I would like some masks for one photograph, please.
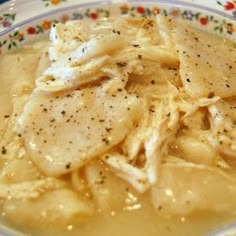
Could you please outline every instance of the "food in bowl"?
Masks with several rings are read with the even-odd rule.
[[[30,233],[42,235],[46,232],[53,234],[64,234],[99,235],[100,228],[110,227],[114,218],[118,224],[112,228],[116,231],[122,218],[124,223],[124,229],[120,229],[117,235],[154,233],[169,234],[198,234],[204,230],[203,219],[208,218],[207,228],[217,227],[220,221],[233,221],[236,204],[235,153],[235,136],[236,82],[234,78],[236,71],[236,50],[234,44],[230,41],[192,27],[179,20],[160,15],[155,19],[139,19],[127,17],[93,22],[79,21],[52,24],[49,43],[47,40],[27,45],[12,53],[4,55],[0,58],[1,88],[1,151],[0,165],[1,169],[0,188],[1,208],[5,219],[17,228]],[[149,217],[151,222],[137,226],[134,222],[140,222]],[[193,232],[191,224],[196,223],[200,227]]]

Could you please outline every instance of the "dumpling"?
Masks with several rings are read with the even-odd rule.
[[[190,96],[195,98],[206,97],[213,92],[216,96],[227,97],[233,96],[236,92],[236,79],[235,81],[236,71],[235,54],[236,50],[231,42],[225,42],[219,37],[215,37],[214,35],[208,34],[199,30],[193,29],[183,24],[169,20],[168,23],[163,25],[160,30],[173,33],[167,37],[163,36],[163,39],[167,39],[166,45],[172,47],[174,46],[179,55],[180,65],[180,74],[185,91]]]
[[[142,110],[141,101],[137,97],[130,95],[123,89],[118,89],[112,93],[108,93],[103,89],[96,86],[89,88],[85,88],[81,90],[76,90],[62,94],[49,94],[33,93],[18,120],[18,133],[20,133],[24,141],[27,151],[34,162],[42,172],[48,175],[60,175],[69,172],[86,164],[89,159],[101,155],[115,145],[122,141],[132,128]]]
[[[236,205],[236,197],[235,199],[236,190],[235,179],[233,178],[223,171],[219,169],[211,167],[207,167],[204,165],[194,164],[187,162],[177,160],[176,162],[163,164],[160,169],[160,181],[152,190],[152,196],[153,204],[160,213],[168,215],[187,215],[197,211],[228,212],[232,212]]]

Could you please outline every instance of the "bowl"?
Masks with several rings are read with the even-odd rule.
[[[69,20],[83,20],[96,21],[100,19],[108,19],[112,17],[122,17],[126,16],[143,18],[148,17],[154,17],[161,13],[175,18],[179,18],[191,23],[197,27],[204,30],[224,37],[236,42],[236,5],[235,1],[223,0],[209,2],[202,0],[183,1],[173,0],[167,1],[163,0],[133,1],[135,0],[125,1],[86,1],[66,0],[41,0],[37,1],[17,0],[10,0],[0,5],[0,55],[11,52],[18,48],[22,45],[34,41],[39,38],[42,38],[48,35],[51,27],[54,23],[61,22],[65,22]],[[236,235],[236,225],[230,225],[212,232],[206,232],[206,235]],[[15,231],[5,228],[0,228],[0,235],[21,235]]]

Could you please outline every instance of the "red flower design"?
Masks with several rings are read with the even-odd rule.
[[[36,29],[34,27],[30,27],[27,29],[27,33],[30,34],[35,34],[36,33]]]
[[[200,22],[203,26],[204,25],[208,24],[208,19],[204,17],[202,17],[200,18]]]
[[[64,23],[66,23],[69,19],[68,15],[63,15],[61,21]]]
[[[62,1],[58,0],[51,0],[51,2],[53,5],[57,5]]]
[[[227,10],[231,10],[235,8],[235,4],[232,2],[226,2],[225,6],[224,4],[224,9]]]
[[[4,28],[11,26],[12,23],[8,21],[3,21],[2,23],[3,27],[6,27]]]
[[[137,12],[141,14],[144,14],[145,12],[145,8],[141,6],[138,6],[137,8]]]
[[[97,20],[96,19],[98,18],[98,14],[96,13],[91,13],[90,15],[91,19]]]

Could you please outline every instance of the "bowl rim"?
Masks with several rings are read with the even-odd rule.
[[[81,8],[98,6],[113,7],[123,4],[131,5],[132,4],[148,5],[153,4],[155,5],[162,4],[172,5],[176,7],[183,8],[185,7],[194,9],[195,10],[201,10],[218,16],[232,21],[236,23],[236,18],[231,15],[230,15],[223,11],[194,3],[181,1],[177,0],[146,0],[148,1],[140,0],[130,0],[124,1],[120,0],[118,1],[106,0],[98,1],[100,0],[96,1],[93,1],[88,3],[84,2],[79,3],[71,5],[71,6],[60,7],[59,9],[53,9],[45,13],[38,14],[21,21],[5,29],[0,32],[0,37],[4,36],[9,33],[33,21],[39,20],[46,17],[57,13],[61,13],[75,9],[79,9]],[[2,4],[0,4],[0,6],[4,5],[9,3],[10,2],[6,2]],[[23,0],[23,2],[28,2],[24,0]]]

